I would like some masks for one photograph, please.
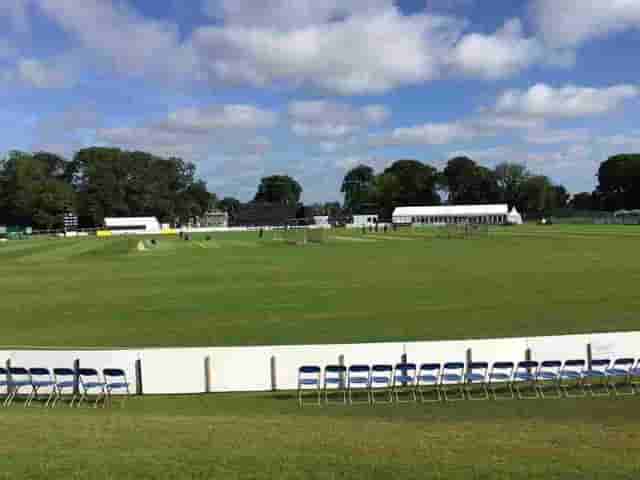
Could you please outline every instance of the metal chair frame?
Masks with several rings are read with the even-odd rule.
[[[513,386],[517,395],[518,399],[538,399],[540,396],[537,386],[536,378],[536,374],[540,364],[536,361],[526,360],[518,363],[515,369],[513,377]],[[526,387],[533,392],[533,395],[526,395]]]
[[[591,369],[583,371],[582,383],[586,391],[587,391],[593,396],[610,396],[609,381],[606,371],[612,362],[608,359],[594,359],[591,363]]]
[[[443,365],[440,378],[440,388],[444,401],[457,401],[465,399],[465,378],[464,374],[465,366],[464,362],[448,362]],[[450,395],[450,392],[456,392],[458,394]]]
[[[634,366],[630,370],[630,384],[632,389],[635,394],[640,387],[640,357]]]
[[[513,400],[515,396],[512,383],[515,366],[514,362],[494,362],[488,376],[488,388],[493,395],[494,400]],[[499,395],[497,391],[504,388],[509,395]]]
[[[7,380],[8,384],[8,394],[5,400],[4,406],[8,406],[12,405],[16,397],[20,395],[20,390],[23,388],[32,388],[30,375],[28,369],[21,367],[12,367],[8,369],[8,376]],[[23,406],[26,408],[29,404],[27,403],[30,393],[25,396],[25,402]]]
[[[555,360],[549,360],[541,362],[537,372],[536,373],[536,386],[542,399],[558,399],[562,398],[562,392],[560,388],[560,371],[563,365],[561,361]]]
[[[301,366],[298,371],[298,382],[297,395],[299,406],[302,407],[305,405],[314,405],[321,406],[321,368],[318,366],[308,366]],[[304,399],[305,392],[310,392],[309,396],[315,397],[317,399],[311,403],[311,401],[305,402]]]
[[[80,397],[75,407],[80,407],[85,400],[88,404],[88,399],[92,392],[96,390],[95,397],[94,408],[97,408],[102,399],[104,408],[106,405],[106,382],[102,381],[97,370],[89,368],[81,368],[77,370],[78,379],[80,390]]]
[[[567,398],[581,398],[586,396],[586,391],[583,384],[583,376],[586,363],[585,360],[579,359],[571,359],[565,361],[559,373],[559,386]],[[570,392],[574,390],[579,393],[574,394]]]
[[[344,365],[328,365],[324,367],[323,380],[323,388],[325,405],[328,405],[333,403],[338,404],[347,404],[346,374],[347,370]],[[330,402],[330,396],[331,394],[336,395],[342,395],[342,401]]]
[[[372,366],[371,370],[370,393],[372,405],[378,403],[393,403],[393,366],[387,364],[383,365],[379,364]],[[378,398],[380,395],[384,395],[382,401]]]
[[[395,365],[393,375],[393,394],[397,403],[413,403],[417,401],[416,388],[416,382],[417,366],[413,363],[400,363]],[[406,399],[401,398],[403,394],[406,394]]]
[[[73,407],[74,402],[78,399],[76,388],[76,372],[70,368],[54,368],[53,370],[55,386],[55,392],[53,401],[51,404],[51,408],[55,408],[58,402],[64,396],[65,390],[70,389],[71,391],[71,398],[69,403],[69,407]]]
[[[112,368],[103,369],[103,377],[105,384],[106,397],[105,401],[109,407],[113,407],[113,392],[119,390],[123,390],[127,393],[121,395],[120,407],[123,408],[127,399],[131,396],[130,388],[130,384],[127,379],[126,372],[122,369]]]
[[[48,408],[55,394],[55,382],[52,377],[50,369],[44,368],[30,368],[29,372],[31,379],[31,391],[25,403],[25,406],[31,406],[33,400],[38,398],[39,389],[45,388],[49,388],[49,394],[42,408]]]
[[[439,384],[441,375],[441,364],[437,363],[426,363],[421,365],[418,372],[416,389],[420,397],[421,402],[426,403],[436,403],[442,401],[442,397]],[[435,398],[431,399],[427,398],[429,393],[435,393]]]
[[[10,393],[10,376],[8,370],[5,368],[0,368],[0,376],[4,378],[0,378],[0,388],[3,388],[5,390],[4,394],[4,398],[1,402],[0,407],[5,407],[8,398]]]
[[[467,365],[467,370],[465,374],[465,389],[468,400],[487,400],[490,398],[487,386],[487,377],[489,369],[489,364],[486,362],[472,362]],[[480,396],[475,396],[474,393],[479,389]]]
[[[371,399],[370,383],[371,381],[371,370],[369,365],[351,365],[348,369],[347,379],[348,399],[349,404],[371,404]],[[360,393],[364,393],[366,396],[366,400],[353,399]]]
[[[635,391],[634,387],[631,381],[631,370],[634,366],[635,362],[634,358],[619,358],[614,361],[610,368],[606,370],[608,385],[613,391],[615,396],[629,396],[634,395]],[[626,391],[625,391],[624,387],[628,387]]]

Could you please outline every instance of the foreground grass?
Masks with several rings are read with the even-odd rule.
[[[58,408],[54,411],[16,407],[0,411],[0,478],[315,478],[492,479],[631,479],[640,476],[640,399],[589,399],[552,401],[467,402],[448,405],[361,406],[299,409],[292,398],[285,396],[216,395],[199,397],[135,398],[124,409],[104,410]]]
[[[4,345],[89,346],[161,346],[326,343],[536,335],[637,329],[640,312],[637,284],[640,279],[640,262],[635,261],[640,240],[640,229],[632,227],[552,226],[493,230],[490,238],[475,241],[435,239],[429,230],[363,235],[359,232],[332,232],[329,243],[322,246],[288,246],[267,238],[260,241],[256,233],[215,235],[209,242],[201,236],[190,242],[162,239],[154,252],[131,252],[127,240],[40,240],[0,244],[0,314]]]

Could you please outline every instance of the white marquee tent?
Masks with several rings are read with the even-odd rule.
[[[108,230],[112,231],[114,235],[121,234],[156,234],[161,232],[161,225],[156,217],[121,217],[119,218],[105,218],[105,226]]]
[[[397,207],[393,213],[393,222],[396,224],[417,224],[434,225],[468,223],[499,224],[507,224],[509,212],[508,205],[504,204],[495,204],[493,205],[471,205],[437,206]]]

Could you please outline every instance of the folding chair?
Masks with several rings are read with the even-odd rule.
[[[515,395],[513,390],[512,383],[514,368],[515,367],[513,362],[494,362],[488,377],[488,388],[493,395],[495,400],[506,399],[513,399]],[[498,390],[506,390],[506,395],[499,395]]]
[[[342,365],[329,365],[324,368],[323,384],[324,398],[327,405],[331,403],[329,397],[331,393],[342,396],[342,402],[335,402],[335,403],[347,404],[347,392],[345,387],[346,383],[346,367]]]
[[[125,371],[121,369],[103,369],[103,377],[105,382],[106,400],[111,408],[112,404],[112,398],[114,390],[123,392],[123,398],[120,404],[123,408],[125,403],[126,399],[130,397],[130,385],[127,379]]]
[[[590,392],[592,396],[609,396],[610,392],[608,386],[608,380],[606,371],[609,367],[611,363],[609,359],[594,359],[591,363],[591,369],[583,372],[582,383],[586,390]]]
[[[3,368],[0,368],[0,389],[4,389],[4,399],[1,405],[2,407],[6,406],[6,403],[9,396],[10,391],[9,382],[10,377],[7,369]]]
[[[31,391],[26,401],[25,406],[30,406],[33,400],[37,399],[39,391],[42,389],[49,389],[49,394],[43,407],[48,407],[55,393],[55,383],[48,368],[30,368],[29,372],[31,380]]]
[[[73,407],[73,404],[76,399],[75,382],[75,370],[68,368],[53,368],[55,387],[55,397],[50,407],[54,408],[59,400],[64,396],[66,391],[71,394],[71,399],[69,403],[69,407]]]
[[[640,359],[638,359],[635,365],[630,370],[630,384],[633,392],[635,393],[636,391],[636,387],[640,387]]]
[[[631,380],[631,369],[633,368],[635,361],[633,358],[619,358],[621,359],[616,359],[611,367],[606,369],[608,386],[612,388],[616,396],[628,396],[634,394],[634,389]],[[627,391],[623,391],[622,387],[628,387]]]
[[[586,394],[583,384],[583,375],[586,363],[585,360],[579,359],[574,359],[565,361],[559,373],[559,386],[567,398],[571,398],[584,397]],[[575,394],[569,393],[573,390],[579,392]]]
[[[94,407],[96,409],[101,399],[103,400],[103,406],[105,405],[104,401],[106,398],[106,383],[100,380],[98,370],[82,368],[77,371],[78,374],[79,384],[81,390],[81,394],[76,406],[80,407],[83,401],[87,400],[89,395],[95,395],[95,400]]]
[[[370,391],[372,404],[379,403],[393,403],[393,365],[373,365],[372,369],[370,385]],[[378,399],[381,394],[383,399],[381,400]]]
[[[20,367],[13,367],[8,369],[9,373],[8,383],[9,391],[7,398],[5,401],[5,406],[11,405],[22,389],[27,389],[31,387],[31,378],[27,369]],[[28,406],[26,401],[25,401],[24,407]]]
[[[415,363],[399,363],[394,367],[393,390],[396,402],[399,403],[417,402],[416,389],[416,378],[417,368]],[[401,394],[406,394],[406,398],[404,401],[401,397]]]
[[[438,363],[425,363],[420,366],[417,378],[417,390],[423,403],[428,402],[441,402],[441,397],[439,385],[441,371],[441,365]],[[424,394],[434,393],[436,398],[428,399]]]
[[[549,398],[558,399],[562,398],[562,395],[560,387],[560,371],[562,367],[562,362],[554,360],[540,362],[540,366],[536,374],[536,386],[542,398]]]
[[[465,376],[465,391],[469,400],[489,400],[489,393],[487,387],[487,377],[489,366],[487,362],[471,362],[468,366]],[[479,392],[479,396],[474,395],[475,392]]]
[[[301,366],[298,371],[298,390],[297,394],[299,406],[301,407],[306,404],[313,405],[321,405],[321,384],[320,380],[321,374],[321,369],[317,366]],[[305,402],[303,398],[305,391],[309,391],[311,396],[316,395],[318,401],[312,402]]]
[[[462,362],[448,362],[443,365],[440,381],[440,390],[445,401],[465,400],[464,375],[465,364]],[[457,393],[457,395],[448,395],[452,391]]]
[[[351,365],[348,370],[348,379],[347,384],[349,404],[364,403],[370,404],[371,400],[370,388],[371,372],[369,365]],[[364,393],[366,397],[366,401],[358,400],[354,400],[358,393]]]
[[[517,363],[513,378],[513,385],[519,399],[535,399],[539,398],[539,394],[536,383],[536,374],[539,364],[537,361],[522,361]],[[526,386],[532,391],[533,395],[528,395],[522,393],[526,392]]]

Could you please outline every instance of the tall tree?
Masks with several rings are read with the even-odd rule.
[[[437,205],[441,203],[440,198],[437,192],[438,172],[434,167],[424,164],[416,160],[409,160],[405,159],[396,161],[384,171],[383,175],[392,175],[396,180],[391,182],[389,178],[382,179],[386,189],[391,185],[395,185],[394,200],[399,205]],[[377,182],[378,187],[381,182]]]
[[[598,173],[599,185],[598,183],[597,191],[602,200],[604,208],[611,211],[619,209],[635,209],[640,208],[640,154],[620,154],[609,158],[600,165]]]
[[[501,163],[495,167],[494,171],[498,188],[502,201],[508,204],[510,208],[516,206],[521,208],[522,188],[524,184],[531,175],[525,166],[517,163]]]
[[[302,192],[302,188],[296,180],[287,175],[275,175],[262,178],[253,202],[260,203],[271,203],[289,206],[296,206],[299,202]]]
[[[493,171],[479,165],[471,159],[467,157],[455,157],[448,162],[443,172],[443,176],[446,182],[446,186],[449,193],[449,202],[453,204],[466,204],[489,203],[499,201],[500,195],[497,180]]]
[[[232,217],[239,209],[242,203],[237,199],[233,197],[225,197],[217,203],[219,208],[227,212]]]
[[[363,208],[370,204],[372,200],[373,187],[375,178],[375,174],[373,168],[361,164],[351,169],[345,176],[342,183],[341,191],[344,195],[344,207],[356,214],[361,212]]]

